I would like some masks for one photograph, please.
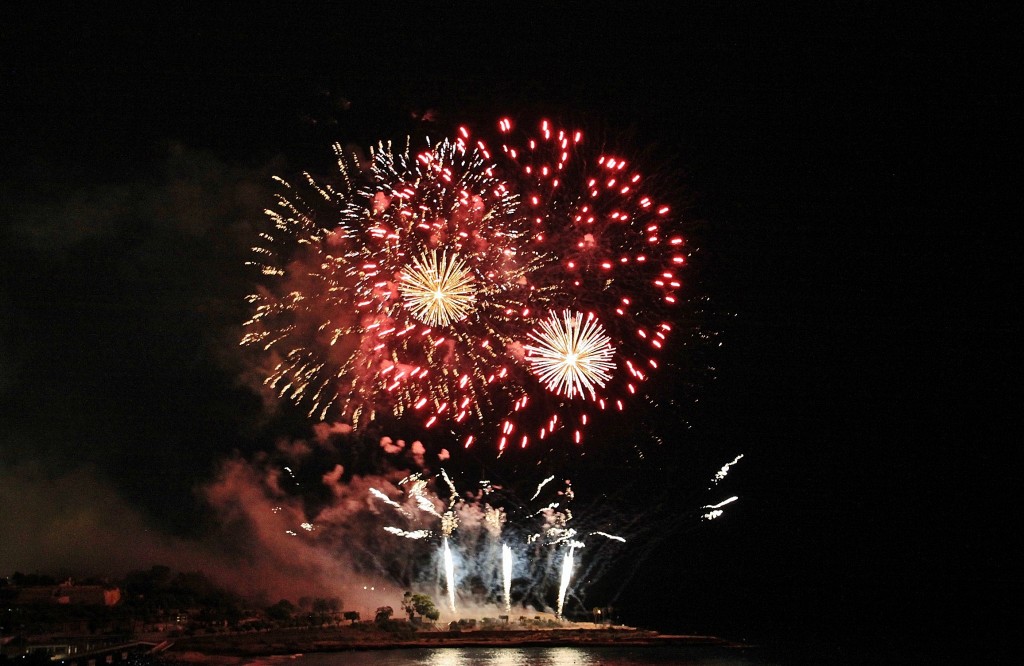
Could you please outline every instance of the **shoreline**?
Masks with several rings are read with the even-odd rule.
[[[231,665],[255,658],[293,656],[310,653],[404,649],[506,647],[637,647],[682,646],[746,649],[751,646],[713,636],[695,635],[667,635],[648,630],[628,628],[578,628],[481,630],[460,632],[442,631],[425,631],[406,636],[397,636],[367,629],[332,628],[301,637],[284,635],[285,632],[249,635],[191,637],[177,641],[160,654],[163,659],[177,663]]]

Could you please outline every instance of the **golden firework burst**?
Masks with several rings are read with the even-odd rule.
[[[611,377],[610,372],[615,366],[611,361],[614,350],[604,329],[594,316],[566,310],[559,316],[553,313],[528,335],[537,345],[523,345],[527,352],[526,360],[533,372],[548,389],[557,394],[570,398],[589,392],[592,398],[596,396],[596,389],[604,386]]]
[[[412,267],[404,271],[399,288],[409,311],[414,317],[431,326],[447,326],[463,319],[474,309],[476,298],[476,285],[471,271],[458,255],[449,256],[436,250],[414,259]]]

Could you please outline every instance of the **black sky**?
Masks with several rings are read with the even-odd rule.
[[[480,4],[459,12],[431,5],[353,9],[347,2],[149,10],[64,8],[5,21],[2,30],[0,203],[3,209],[0,364],[1,465],[99,469],[123,497],[170,530],[183,530],[199,509],[190,491],[232,450],[257,451],[268,436],[259,400],[238,381],[243,366],[230,352],[251,286],[239,268],[268,195],[270,174],[299,170],[324,159],[332,140],[365,145],[384,134],[400,138],[431,108],[444,123],[543,113],[580,117],[631,133],[686,184],[695,238],[703,254],[695,287],[712,301],[708,321],[724,346],[700,351],[718,371],[688,391],[690,430],[664,464],[713,469],[739,452],[747,456],[733,474],[740,501],[724,520],[669,538],[651,557],[652,568],[620,602],[630,621],[755,636],[818,636],[822,657],[840,657],[858,635],[887,645],[957,632],[966,645],[984,645],[1021,621],[1022,556],[1013,527],[1020,454],[1011,420],[1018,406],[1017,298],[1014,192],[1020,171],[1007,168],[1018,131],[1002,122],[1021,94],[1007,83],[1020,55],[1012,22],[999,17],[893,8],[887,3],[815,3],[808,7],[736,4],[670,12],[655,2],[598,9],[589,3],[559,2],[519,7]]]

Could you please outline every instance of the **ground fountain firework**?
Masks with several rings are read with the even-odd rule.
[[[511,548],[503,542],[502,546],[503,596],[505,607],[505,613],[511,613],[511,586],[513,571],[513,557]]]
[[[432,596],[446,619],[544,614],[578,617],[593,605],[590,596],[610,605],[629,584],[629,571],[668,535],[719,519],[739,504],[728,489],[738,461],[716,466],[715,476],[689,493],[677,486],[623,479],[597,486],[592,479],[573,485],[563,478],[481,480],[469,473],[412,471],[403,468],[410,445],[374,464],[376,471],[365,475],[344,467],[353,457],[366,458],[374,450],[385,453],[383,446],[356,432],[332,434],[313,441],[280,442],[273,453],[256,455],[251,461],[236,459],[226,465],[223,478],[208,495],[245,538],[244,549],[272,562],[274,575],[294,575],[293,589],[327,591],[350,600],[360,611],[391,605],[407,590]],[[399,448],[386,437],[390,452]]]
[[[434,491],[430,480],[418,474],[416,484],[401,483],[408,488],[400,501],[374,495],[374,499],[391,508],[393,516],[403,522],[404,529],[389,524],[382,528],[399,538],[440,542],[440,557],[436,565],[442,577],[436,591],[445,595],[453,615],[491,606],[511,613],[514,606],[526,610],[547,611],[564,618],[570,596],[581,606],[587,582],[597,579],[623,554],[625,543],[657,543],[665,535],[684,526],[693,526],[722,516],[726,507],[738,499],[734,496],[713,504],[695,505],[660,516],[653,513],[635,517],[632,522],[597,511],[592,503],[580,513],[575,505],[575,492],[568,480],[552,486],[550,477],[541,481],[530,499],[522,501],[504,492],[502,501],[511,501],[508,511],[492,506],[493,491],[487,482],[483,493],[462,495],[455,492],[453,479],[444,470],[433,478],[441,482],[457,501],[443,501]],[[713,490],[742,456],[738,457],[713,476],[708,490]],[[613,533],[597,528],[606,525],[614,529],[616,524],[629,532]],[[432,508],[447,504],[444,514]],[[456,575],[457,565],[463,573]]]

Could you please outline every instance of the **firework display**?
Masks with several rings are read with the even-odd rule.
[[[392,425],[436,430],[436,436],[414,435],[446,447],[430,452],[419,439],[406,449],[404,440],[380,437],[380,455],[401,456],[416,466],[366,489],[365,510],[375,515],[376,531],[359,565],[395,581],[442,596],[447,616],[536,608],[560,620],[585,608],[582,590],[605,573],[627,540],[642,559],[678,525],[717,520],[736,497],[694,508],[680,507],[674,482],[647,516],[624,514],[595,499],[577,517],[571,483],[549,485],[557,475],[543,477],[527,501],[482,479],[479,493],[458,491],[448,472],[430,473],[425,454],[449,460],[448,441],[505,450],[583,442],[588,425],[615,422],[635,399],[656,406],[657,398],[643,386],[658,372],[672,331],[689,254],[677,218],[658,196],[658,187],[618,151],[547,121],[520,130],[504,118],[492,134],[461,127],[439,142],[377,143],[365,159],[336,145],[337,171],[331,176],[305,175],[295,186],[281,179],[277,205],[266,212],[271,224],[250,262],[265,278],[254,295],[241,344],[260,349],[267,362],[264,382],[277,396],[307,407],[323,432],[375,431]],[[719,468],[706,490],[723,481],[742,454]],[[356,451],[351,462],[365,465],[366,451]],[[619,580],[619,594],[630,583],[628,575]],[[346,474],[339,464],[327,479]]]
[[[278,395],[307,406],[310,418],[343,418],[356,426],[384,414],[414,419],[426,427],[447,427],[466,447],[482,440],[499,448],[560,437],[580,444],[594,410],[622,410],[658,366],[658,357],[672,328],[668,316],[682,285],[679,272],[686,262],[684,243],[667,206],[656,201],[641,175],[627,160],[587,145],[582,133],[541,122],[534,133],[519,134],[508,119],[502,119],[494,142],[476,138],[463,126],[452,137],[414,150],[411,139],[402,151],[385,142],[375,146],[365,164],[336,145],[338,172],[330,179],[307,177],[300,188],[282,181],[276,209],[266,211],[273,225],[251,262],[266,276],[266,283],[249,299],[253,309],[241,344],[262,348],[272,362],[265,381]]]

